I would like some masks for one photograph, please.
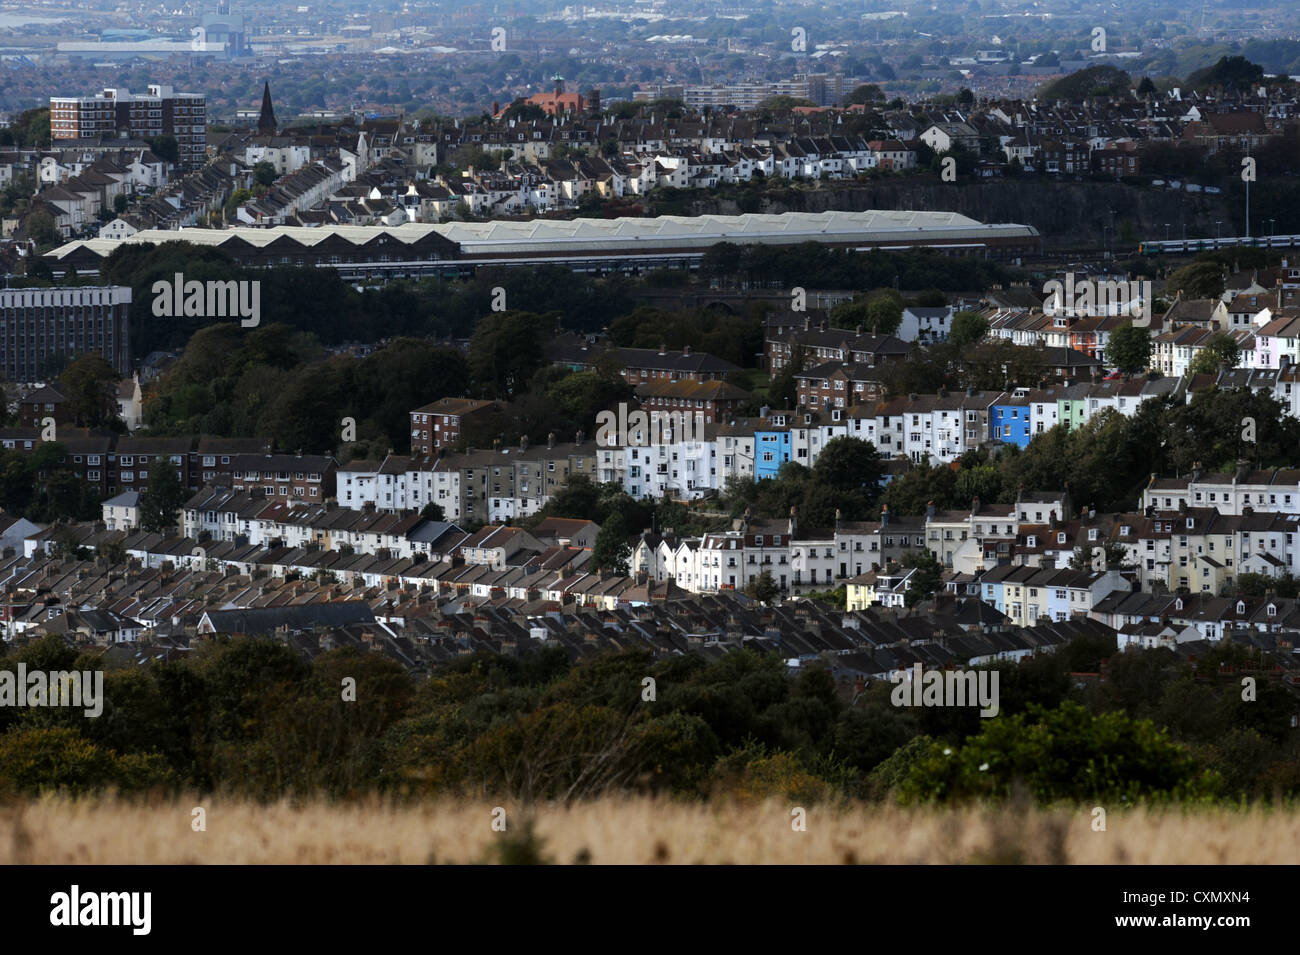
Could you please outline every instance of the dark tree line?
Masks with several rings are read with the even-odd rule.
[[[308,661],[281,642],[214,638],[188,659],[106,673],[103,716],[88,720],[76,708],[0,708],[0,797],[52,791],[217,792],[269,800],[291,795],[351,798],[377,792],[397,798],[483,793],[511,798],[572,800],[612,793],[664,793],[686,798],[796,796],[813,801],[842,797],[955,802],[1002,798],[1023,784],[1038,800],[1093,804],[1098,800],[1270,800],[1300,794],[1300,763],[1290,722],[1296,700],[1282,685],[1261,679],[1256,701],[1242,704],[1236,671],[1261,664],[1239,645],[1218,645],[1193,665],[1164,649],[1117,653],[1110,639],[1078,639],[1052,654],[998,666],[1001,714],[982,720],[975,708],[893,706],[889,683],[876,683],[860,696],[838,693],[828,671],[814,663],[792,677],[780,655],[738,650],[712,660],[696,654],[654,660],[648,652],[606,653],[572,664],[558,648],[513,657],[476,654],[442,665],[416,679],[383,655],[338,649]],[[0,659],[0,668],[93,669],[98,658],[80,657],[60,637],[49,637]],[[1108,682],[1082,687],[1069,674],[1096,671],[1105,657],[1110,660]],[[655,680],[655,700],[643,699],[645,677]],[[355,699],[344,699],[344,678],[355,680]]]

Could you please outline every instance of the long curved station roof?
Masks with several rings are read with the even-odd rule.
[[[427,245],[433,235],[455,247],[455,258],[468,260],[546,257],[635,255],[640,251],[699,253],[718,243],[785,245],[812,241],[840,246],[903,248],[922,245],[967,246],[1038,241],[1038,231],[1031,226],[1016,224],[986,224],[952,212],[878,211],[685,216],[661,216],[652,218],[495,220],[485,222],[409,223],[393,226],[300,226],[158,229],[142,230],[122,240],[92,239],[71,241],[47,254],[49,260],[61,260],[75,251],[105,257],[123,243],[182,241],[219,247],[229,243],[257,249],[287,238],[306,251],[326,240],[343,240],[361,250],[382,235],[406,245]]]

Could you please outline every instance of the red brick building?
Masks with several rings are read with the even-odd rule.
[[[534,94],[525,102],[539,107],[549,115],[568,113],[582,113],[589,110],[596,111],[600,109],[600,94],[598,90],[592,89],[585,95],[578,93],[565,93],[563,78],[556,76],[554,80],[554,91]]]
[[[731,362],[707,353],[693,351],[688,345],[678,352],[661,345],[658,349],[608,346],[603,344],[591,344],[576,336],[567,336],[551,341],[546,348],[546,355],[551,362],[577,371],[596,370],[602,367],[617,368],[627,382],[634,386],[650,380],[707,382],[724,380],[740,368]]]
[[[636,388],[636,394],[642,409],[647,412],[685,413],[693,416],[698,413],[702,414],[705,425],[726,420],[752,399],[750,393],[734,385],[721,381],[704,382],[684,381],[656,381],[645,382]]]
[[[18,404],[18,427],[41,429],[45,418],[52,418],[57,425],[66,424],[70,419],[65,396],[55,388],[47,385],[33,391],[21,399]]]
[[[333,457],[322,455],[242,454],[232,456],[231,466],[233,491],[242,491],[260,487],[268,498],[297,499],[312,502],[322,502],[335,487],[337,463]]]
[[[884,385],[880,378],[880,368],[857,363],[827,362],[809,369],[796,377],[796,399],[799,406],[815,410],[830,408],[846,408],[853,405],[874,402],[883,396]]]
[[[460,438],[465,422],[474,416],[482,414],[494,408],[496,404],[491,401],[452,397],[445,397],[411,412],[411,456],[432,455],[437,449],[451,447]]]

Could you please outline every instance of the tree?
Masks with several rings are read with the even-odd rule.
[[[877,102],[883,102],[885,97],[879,86],[875,84],[864,84],[855,88],[846,99],[847,105],[864,105]]]
[[[793,109],[794,107],[815,106],[814,102],[808,99],[786,95],[777,95],[766,98],[758,104],[758,110],[780,111]]]
[[[1145,370],[1149,365],[1151,350],[1150,331],[1148,327],[1137,327],[1129,320],[1111,332],[1105,350],[1105,359],[1112,365],[1125,374],[1136,374]]]
[[[1222,56],[1212,65],[1191,73],[1186,80],[1186,87],[1200,91],[1208,91],[1220,88],[1227,92],[1248,93],[1255,86],[1263,82],[1264,70],[1262,66],[1251,62],[1241,55]]]
[[[752,598],[764,604],[768,604],[778,596],[779,591],[770,571],[764,570],[757,576],[751,579],[745,588],[745,593]]]
[[[597,190],[586,191],[579,199],[576,207],[578,218],[600,218],[604,207],[604,200]]]
[[[233,191],[223,206],[223,210],[227,218],[234,218],[237,210],[239,207],[254,198],[252,191],[244,188],[240,188]]]
[[[1127,97],[1132,87],[1129,74],[1113,66],[1099,65],[1080,70],[1050,82],[1039,88],[1037,95],[1041,101],[1060,100],[1071,102],[1080,102],[1085,99],[1096,97]]]
[[[1300,592],[1300,581],[1289,572],[1276,577],[1257,573],[1243,573],[1237,576],[1235,583],[1235,593],[1248,596],[1263,597],[1270,592],[1281,598],[1295,598]]]
[[[897,331],[902,319],[902,305],[891,289],[888,293],[880,292],[873,293],[869,296],[856,296],[852,301],[837,303],[828,314],[832,325],[841,328],[850,328],[861,326],[867,332],[890,335]]]
[[[841,610],[845,610],[847,605],[847,587],[842,585],[835,588],[823,591],[808,591],[803,595],[807,599],[827,603]]]
[[[1077,571],[1088,572],[1094,570],[1094,561],[1095,547],[1082,543],[1073,550],[1069,563],[1069,569]]]
[[[468,349],[468,362],[471,378],[480,393],[491,397],[510,398],[523,391],[532,375],[545,361],[542,346],[545,337],[553,331],[558,318],[556,314],[539,315],[531,312],[510,310],[490,314],[480,321],[471,338]]]
[[[959,744],[932,743],[929,752],[913,763],[901,789],[906,801],[990,799],[1009,798],[1017,785],[1027,786],[1030,797],[1044,803],[1061,802],[1130,804],[1142,798],[1213,796],[1220,780],[1201,772],[1192,751],[1172,741],[1165,730],[1120,711],[1095,715],[1077,703],[1068,700],[1052,711],[1035,704],[1027,712],[980,721],[980,733]]]
[[[1258,462],[1257,467],[1290,467],[1294,465],[1296,447],[1300,445],[1300,421],[1286,413],[1280,402],[1270,394],[1243,389],[1208,389],[1196,393],[1189,404],[1175,403],[1165,409],[1162,430],[1150,433],[1155,445],[1164,439],[1169,471],[1184,473],[1199,465],[1207,470],[1233,470],[1238,460],[1245,458]]]
[[[186,491],[172,462],[168,460],[154,462],[149,471],[148,486],[140,500],[140,520],[142,529],[151,532],[163,532],[177,527],[178,516],[186,498]]]
[[[1144,98],[1157,92],[1155,84],[1149,76],[1145,76],[1139,83],[1136,90],[1136,94],[1140,97]]]
[[[900,562],[904,567],[916,568],[908,580],[908,586],[904,596],[905,605],[910,608],[931,597],[943,586],[943,566],[930,550],[924,549],[917,551],[909,551],[904,554]]]
[[[6,128],[0,129],[0,145],[25,147],[48,148],[51,142],[50,109],[46,106],[25,110],[14,117]]]
[[[627,576],[632,552],[622,514],[615,514],[607,518],[597,535],[593,544],[591,562],[594,570],[613,573],[620,576]]]
[[[798,376],[808,367],[810,359],[809,350],[805,345],[794,345],[792,359],[771,378],[768,388],[769,401],[782,408],[795,408],[797,403]]]
[[[1128,549],[1119,541],[1106,540],[1097,545],[1083,544],[1075,548],[1069,562],[1070,569],[1088,572],[1096,570],[1127,570],[1136,569],[1136,565],[1130,561]]]
[[[546,388],[546,394],[570,419],[585,428],[603,410],[616,409],[619,403],[630,401],[634,396],[634,390],[623,377],[615,372],[604,374],[595,369],[568,373]]]
[[[884,335],[891,335],[895,333],[901,324],[903,310],[901,304],[896,301],[886,297],[879,297],[868,305],[866,331]]]
[[[957,477],[952,469],[943,465],[932,466],[923,462],[891,480],[885,488],[881,500],[891,514],[901,516],[917,516],[925,513],[928,505],[932,500],[940,509],[949,505],[968,506],[969,500],[962,502],[952,500]]]
[[[1215,374],[1219,372],[1221,363],[1225,363],[1229,369],[1235,367],[1239,359],[1240,349],[1235,339],[1224,333],[1216,333],[1198,350],[1189,365],[1188,373],[1192,375],[1201,374]]]
[[[268,187],[274,184],[277,177],[276,169],[273,164],[264,160],[256,163],[253,169],[253,180],[256,184]]]
[[[827,442],[812,469],[811,480],[805,493],[803,515],[817,525],[826,525],[833,519],[835,510],[841,511],[846,520],[861,520],[879,498],[885,463],[875,446],[863,440],[851,437],[838,437]],[[815,513],[827,508],[811,508],[811,500],[823,489],[832,493],[825,495],[831,514]]]
[[[1207,298],[1216,297],[1224,291],[1223,266],[1215,260],[1199,259],[1169,274],[1166,283],[1166,288],[1169,293],[1181,292],[1186,298]]]
[[[100,427],[117,420],[116,387],[119,377],[115,369],[102,356],[87,353],[71,362],[60,375],[59,386],[67,402],[66,408],[75,425],[82,427]]]
[[[179,145],[175,136],[170,134],[161,134],[153,137],[146,137],[145,141],[149,146],[152,152],[161,159],[174,164],[179,162]]]
[[[601,497],[601,485],[594,482],[585,474],[575,474],[570,477],[566,485],[551,495],[549,499],[540,512],[535,516],[538,523],[547,517],[586,518],[599,521],[597,515]]]
[[[162,757],[158,753],[121,755],[98,746],[72,728],[51,726],[37,727],[27,726],[0,735],[0,789],[8,799],[20,794],[34,797],[56,791],[71,795],[89,794],[109,786],[124,792],[138,791],[175,782]]]
[[[119,215],[127,210],[129,203],[128,197],[123,193],[119,193],[114,197],[113,204],[113,212]]]
[[[954,315],[948,341],[957,348],[962,349],[979,341],[986,335],[989,328],[989,322],[987,318],[978,312],[966,310],[958,312]]]
[[[431,501],[424,506],[420,513],[421,517],[428,520],[439,522],[445,521],[445,512],[441,505],[435,502]]]
[[[512,119],[525,123],[535,121],[544,121],[548,118],[545,110],[539,105],[527,102],[523,97],[512,102],[501,114],[501,119],[507,122]]]
[[[25,225],[27,235],[37,244],[38,248],[47,248],[58,243],[61,237],[53,216],[43,209],[37,209],[28,216]]]

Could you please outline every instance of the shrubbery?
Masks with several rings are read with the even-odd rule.
[[[72,709],[0,708],[0,796],[54,791],[217,791],[265,799],[312,794],[344,799],[377,792],[405,798],[451,794],[568,801],[617,791],[693,798],[788,799],[799,805],[843,798],[900,798],[906,802],[996,800],[1025,792],[1038,801],[1122,805],[1140,801],[1272,799],[1300,794],[1300,761],[1290,719],[1296,703],[1285,687],[1261,680],[1257,702],[1241,703],[1239,680],[1214,676],[1226,661],[1244,665],[1240,648],[1225,647],[1206,661],[1203,679],[1165,650],[1116,653],[1091,641],[1075,641],[1051,655],[999,666],[1002,714],[982,720],[974,708],[894,707],[886,683],[849,698],[837,691],[827,670],[812,665],[792,675],[779,655],[739,651],[711,660],[695,655],[654,660],[648,652],[606,653],[573,665],[554,647],[516,659],[478,654],[455,660],[418,679],[384,656],[339,649],[308,662],[282,643],[257,639],[215,639],[184,660],[106,674],[104,713],[93,720]],[[52,669],[94,666],[54,636],[24,648],[0,665]],[[1078,687],[1068,673],[1099,664],[1098,652],[1111,656],[1109,682]],[[345,676],[356,680],[356,702],[344,702],[340,689]],[[655,679],[654,701],[643,700],[646,676]],[[1188,706],[1213,718],[1186,720]]]

